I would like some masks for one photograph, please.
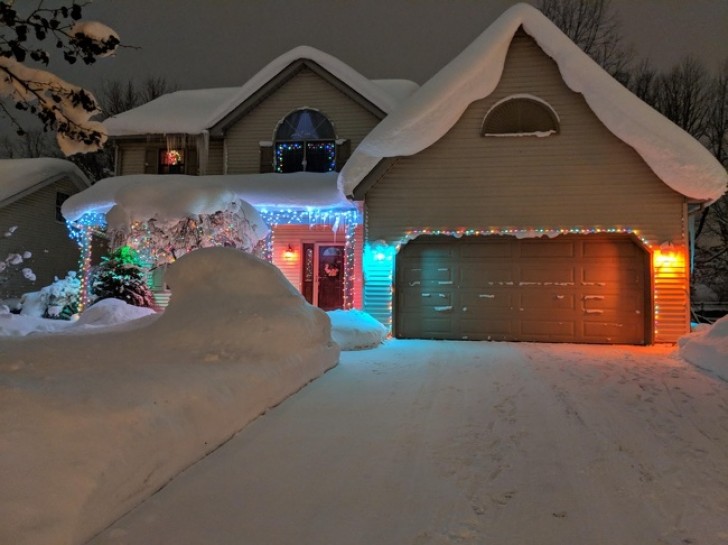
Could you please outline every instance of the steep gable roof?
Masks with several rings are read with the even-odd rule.
[[[384,114],[393,111],[398,104],[419,86],[407,80],[369,80],[337,58],[309,46],[299,46],[273,60],[240,87],[235,87],[172,92],[146,104],[108,119],[104,123],[110,136],[124,136],[150,134],[199,134],[214,127],[230,116],[247,101],[293,64],[301,62],[318,67],[346,86]]]
[[[715,201],[725,192],[728,175],[720,163],[695,139],[639,99],[610,76],[590,58],[537,9],[522,2],[511,7],[462,52],[427,82],[394,112],[377,125],[360,144],[350,158],[339,176],[339,184],[345,194],[352,195],[355,189],[383,158],[414,155],[438,141],[459,119],[470,103],[488,97],[499,83],[509,47],[515,33],[521,28],[534,39],[544,52],[556,62],[565,83],[572,90],[583,95],[591,110],[613,134],[635,149],[657,176],[672,189],[692,199],[709,202]]]
[[[0,207],[15,201],[54,182],[67,178],[81,190],[91,186],[90,182],[80,169],[70,161],[57,158],[32,158],[30,159],[6,159],[0,160]]]

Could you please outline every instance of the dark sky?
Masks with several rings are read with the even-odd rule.
[[[369,78],[407,78],[422,83],[463,49],[514,1],[504,0],[95,0],[85,11],[85,18],[97,19],[116,29],[124,42],[140,49],[122,49],[114,59],[103,59],[91,67],[68,68],[57,64],[50,66],[72,82],[97,89],[102,79],[125,79],[161,75],[181,89],[240,85],[276,56],[298,45],[310,45],[336,56]],[[712,69],[728,58],[728,0],[612,0],[613,7],[621,22],[626,46],[631,46],[639,58],[647,58],[660,67],[670,66],[687,55],[696,56]]]

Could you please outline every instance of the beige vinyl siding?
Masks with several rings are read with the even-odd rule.
[[[345,243],[345,233],[343,228],[339,228],[337,232],[333,232],[330,225],[278,225],[273,228],[274,243],[273,254],[273,263],[277,266],[296,289],[302,291],[302,244],[319,242],[328,243]],[[362,308],[361,293],[362,266],[361,261],[361,243],[363,235],[363,226],[358,226],[355,234],[359,247],[355,252],[354,277],[354,308]],[[296,257],[292,259],[286,259],[283,254],[287,250],[289,243],[296,253]]]
[[[68,271],[78,271],[79,250],[77,246],[69,237],[65,222],[56,221],[56,192],[72,195],[78,192],[78,188],[70,181],[64,180],[49,185],[14,202],[0,209],[0,233],[6,232],[11,226],[18,226],[12,237],[4,239],[3,251],[22,253],[29,250],[33,256],[19,267],[30,267],[37,277],[35,282],[28,281],[16,270],[9,275],[9,280],[0,286],[0,297],[17,297],[26,292],[36,291],[52,283],[55,276],[64,278]]]
[[[397,158],[383,176],[366,194],[368,240],[398,241],[409,230],[426,228],[447,230],[474,229],[633,228],[654,245],[669,241],[685,248],[684,197],[666,186],[649,168],[635,151],[608,131],[591,111],[581,95],[570,91],[562,80],[556,64],[528,36],[518,33],[510,48],[501,81],[491,96],[471,104],[453,128],[436,143],[414,156]],[[548,102],[560,117],[560,134],[544,137],[480,137],[484,116],[497,101],[517,93],[532,94]],[[688,305],[687,270],[682,271],[678,289],[669,292],[674,306],[662,313],[663,324],[671,323],[672,331],[684,331]],[[673,333],[655,340],[674,340]]]
[[[351,140],[352,149],[357,146],[366,134],[378,123],[379,119],[329,83],[309,69],[305,67],[228,130],[225,145],[227,174],[259,173],[259,146],[261,141],[272,141],[278,123],[288,114],[295,109],[306,107],[320,110],[333,124],[338,138]]]
[[[222,140],[216,140],[214,141],[210,141],[209,146],[209,150],[207,172],[208,175],[221,175],[225,173],[224,166],[224,144]]]

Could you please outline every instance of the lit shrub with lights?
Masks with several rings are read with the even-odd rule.
[[[96,301],[109,298],[119,299],[131,305],[142,307],[152,307],[154,303],[153,295],[146,282],[146,272],[137,252],[126,245],[115,250],[109,257],[102,258],[102,262],[92,271],[91,293]]]

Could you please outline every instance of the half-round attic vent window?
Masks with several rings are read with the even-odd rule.
[[[486,115],[484,121],[481,135],[486,136],[547,136],[559,133],[559,124],[558,117],[553,109],[546,103],[535,97],[512,97],[495,104]]]

